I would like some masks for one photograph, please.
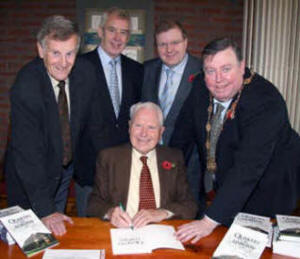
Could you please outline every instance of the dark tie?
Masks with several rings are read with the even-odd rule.
[[[63,165],[66,166],[69,164],[72,159],[72,155],[71,136],[71,132],[69,120],[68,105],[67,99],[65,91],[65,81],[60,81],[58,85],[59,89],[60,89],[58,99],[58,107],[61,126],[62,135],[63,147]]]
[[[139,158],[142,161],[143,165],[140,177],[140,188],[139,192],[140,196],[139,205],[139,210],[144,209],[156,209],[156,206],[154,193],[151,176],[149,168],[147,164],[147,157],[143,156]]]

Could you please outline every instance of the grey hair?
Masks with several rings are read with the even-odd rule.
[[[111,15],[115,15],[119,18],[128,21],[129,27],[130,29],[131,27],[131,21],[129,13],[125,10],[117,7],[112,7],[105,11],[100,23],[99,26],[103,28],[107,22],[109,16]]]
[[[40,29],[38,33],[37,34],[37,40],[40,44],[44,50],[47,46],[47,40],[50,39],[58,40],[63,41],[68,40],[71,36],[76,35],[78,39],[77,46],[77,51],[79,50],[80,44],[80,38],[78,25],[65,17],[60,15],[54,15],[49,17],[44,20]]]
[[[130,120],[132,120],[137,112],[141,109],[143,108],[155,110],[157,113],[160,125],[161,126],[163,126],[163,114],[161,108],[156,104],[152,102],[138,102],[130,107]]]

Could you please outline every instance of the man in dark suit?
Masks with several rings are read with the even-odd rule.
[[[143,72],[143,68],[141,64],[121,54],[125,48],[130,36],[130,18],[127,12],[118,8],[111,8],[104,13],[104,16],[98,30],[98,34],[101,39],[101,44],[94,50],[82,56],[92,62],[96,70],[98,89],[101,93],[99,104],[99,113],[99,125],[94,132],[92,142],[95,150],[81,155],[86,158],[90,166],[81,170],[75,175],[76,185],[76,195],[81,202],[81,208],[79,212],[79,216],[85,216],[85,212],[88,195],[91,192],[94,178],[95,164],[97,152],[102,149],[128,142],[129,138],[128,133],[129,107],[140,100]]]
[[[150,102],[134,104],[130,111],[131,120],[129,130],[131,144],[125,144],[115,147],[102,150],[99,155],[97,161],[97,170],[95,181],[94,188],[89,201],[88,211],[88,215],[110,220],[112,224],[118,227],[125,227],[131,225],[137,228],[152,222],[159,222],[162,220],[173,217],[180,218],[194,218],[197,208],[190,193],[186,178],[183,156],[179,150],[161,146],[157,146],[164,129],[163,124],[163,116],[159,106]],[[126,205],[125,210],[121,205]]]
[[[178,239],[185,242],[190,239],[194,242],[211,233],[218,224],[229,225],[238,212],[243,212],[273,217],[277,214],[290,214],[296,205],[299,186],[297,178],[299,174],[300,139],[296,132],[291,128],[285,102],[276,88],[264,78],[246,68],[240,49],[235,42],[227,38],[223,38],[212,41],[204,49],[202,55],[204,63],[204,81],[201,75],[194,80],[196,86],[193,90],[187,109],[183,113],[181,118],[185,123],[179,124],[172,141],[173,145],[180,147],[184,150],[187,145],[197,142],[200,151],[202,171],[212,179],[211,192],[215,192],[215,196],[211,203],[205,211],[205,215],[203,219],[179,227],[177,234]],[[206,181],[206,191],[210,191],[208,184]]]
[[[37,47],[40,58],[36,58],[21,69],[17,76],[14,84],[11,89],[11,118],[12,134],[8,149],[6,164],[6,180],[8,196],[8,206],[19,205],[26,209],[31,208],[42,220],[49,229],[56,234],[60,235],[65,233],[64,221],[72,222],[71,218],[63,214],[66,203],[69,185],[73,174],[73,166],[76,171],[78,159],[78,143],[83,130],[91,124],[91,106],[94,96],[94,76],[91,72],[93,68],[86,60],[76,59],[80,43],[80,38],[77,26],[62,16],[51,16],[45,20],[37,36]]]
[[[159,57],[145,62],[144,67],[144,79],[142,91],[142,100],[156,103],[160,105],[164,114],[164,122],[165,130],[162,137],[162,144],[168,146],[174,130],[176,121],[186,99],[191,92],[194,75],[201,71],[201,61],[197,58],[187,53],[187,49],[188,41],[186,32],[180,22],[172,20],[164,20],[157,25],[155,33],[156,46]],[[195,145],[191,149],[192,155],[188,163],[187,174],[189,184],[196,200],[201,204],[200,200],[204,198],[199,196],[200,169],[199,156]]]

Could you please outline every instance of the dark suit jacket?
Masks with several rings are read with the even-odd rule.
[[[188,60],[180,83],[174,100],[166,119],[164,121],[165,130],[163,134],[163,144],[168,145],[174,130],[175,124],[178,116],[183,106],[186,99],[189,95],[191,91],[192,87],[192,81],[190,76],[195,74],[202,70],[201,61],[197,58],[188,54]],[[158,58],[151,60],[144,63],[144,78],[142,92],[142,101],[150,101],[155,103],[159,105],[159,99],[158,95],[159,91],[160,77],[163,63],[162,63],[161,59]]]
[[[62,170],[62,140],[58,109],[52,85],[42,59],[36,58],[28,64],[23,67],[18,74],[15,82],[11,89],[11,116],[12,134],[8,149],[6,164],[6,180],[9,206],[18,204],[24,208],[32,208],[37,215],[41,217],[48,215],[56,211],[54,201],[55,194],[60,181]],[[78,158],[78,141],[82,133],[91,121],[91,105],[94,95],[94,85],[95,80],[91,71],[94,68],[85,60],[77,59],[72,71],[69,76],[70,84],[71,129],[74,167],[76,171]]]
[[[83,146],[87,143],[92,143],[94,149],[81,155],[86,161],[82,163],[82,170],[79,170],[75,176],[78,183],[83,186],[86,185],[93,185],[96,157],[99,150],[124,143],[129,142],[128,128],[129,114],[129,110],[132,105],[140,101],[143,76],[143,66],[139,63],[121,54],[122,82],[122,97],[119,116],[117,119],[114,110],[101,61],[96,48],[96,49],[81,56],[88,60],[93,64],[96,71],[96,83],[100,98],[98,102],[98,107],[94,109],[98,111],[98,124],[90,134],[92,136],[84,136],[84,139],[93,138],[89,140],[84,140]],[[87,147],[83,150],[86,150],[90,147]]]
[[[291,127],[289,121],[285,102],[276,88],[269,82],[262,77],[256,74],[250,84],[245,85],[234,118],[226,120],[219,138],[216,149],[217,170],[216,175],[216,196],[212,203],[205,213],[214,220],[224,224],[229,224],[237,213],[241,211],[268,216],[273,216],[277,214],[288,214],[295,208],[299,186],[297,182],[297,173],[299,176],[300,138]],[[205,146],[206,136],[206,131],[205,127],[208,115],[207,109],[209,104],[209,93],[200,75],[195,81],[195,87],[188,102],[188,108],[182,113],[172,141],[172,146],[181,147],[184,151],[188,145],[196,141],[199,147],[203,173],[206,167],[206,150]],[[249,77],[249,70],[246,70],[246,77]]]
[[[101,151],[97,159],[97,172],[95,178],[94,188],[89,201],[87,212],[88,216],[96,216],[102,218],[108,210],[108,209],[119,205],[119,203],[126,204],[128,195],[130,177],[132,149],[129,144],[123,145]],[[161,202],[161,208],[171,211],[175,214],[174,217],[190,219],[195,217],[197,207],[191,196],[188,188],[182,153],[178,150],[165,147],[158,146],[156,150],[157,152],[157,158],[160,184]],[[162,167],[162,163],[166,160],[176,164],[176,166],[170,170],[167,170]]]

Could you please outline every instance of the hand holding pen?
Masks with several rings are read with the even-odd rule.
[[[120,202],[119,206],[112,208],[110,212],[108,212],[110,223],[119,228],[131,227],[133,229],[132,221],[130,217],[126,211],[125,212],[124,208]]]

